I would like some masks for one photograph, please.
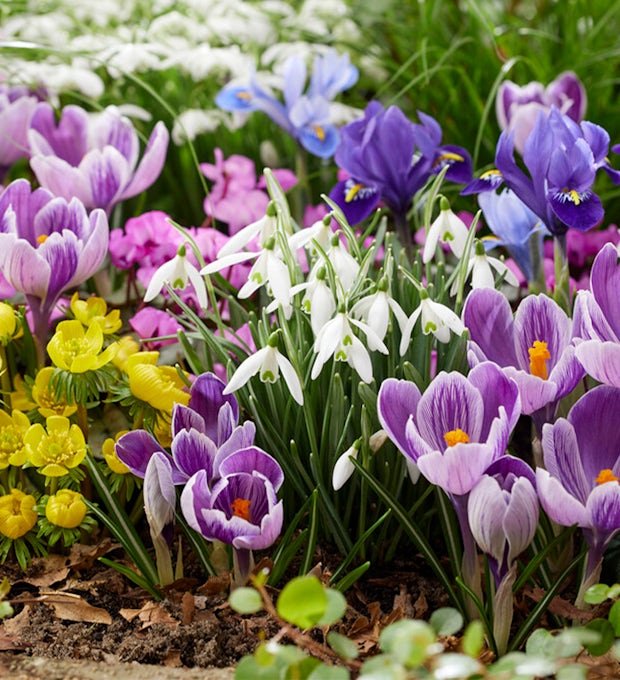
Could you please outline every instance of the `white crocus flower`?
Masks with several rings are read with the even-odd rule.
[[[464,222],[450,209],[447,199],[442,197],[440,204],[440,214],[431,225],[426,236],[422,259],[424,263],[428,263],[434,256],[438,242],[447,243],[454,255],[460,258],[463,254],[468,234],[468,229]]]
[[[356,460],[362,443],[362,438],[360,438],[354,442],[352,446],[348,449],[339,457],[334,466],[332,474],[332,486],[335,491],[338,491],[348,480],[356,469],[350,459],[352,457]]]
[[[463,323],[453,311],[444,305],[431,300],[425,290],[420,290],[420,305],[409,318],[403,332],[400,347],[401,357],[405,354],[410,341],[410,337],[417,320],[421,317],[422,330],[425,335],[432,334],[441,342],[446,343],[450,340],[450,331],[460,336],[465,329]]]
[[[179,247],[176,257],[162,265],[156,270],[152,277],[143,300],[148,302],[155,298],[167,283],[173,289],[184,290],[189,281],[194,287],[201,308],[206,309],[208,305],[205,282],[195,266],[187,260],[185,243]]]
[[[269,338],[268,345],[250,356],[240,364],[222,394],[229,394],[237,390],[249,381],[251,377],[258,374],[262,382],[274,383],[279,377],[280,370],[291,394],[298,404],[303,405],[303,390],[299,377],[289,360],[278,351],[277,344],[278,331]]]
[[[366,347],[353,333],[351,325],[357,326],[366,336],[370,348],[389,354],[388,349],[372,328],[361,322],[350,318],[346,312],[342,311],[337,313],[335,317],[326,323],[315,338],[314,349],[317,355],[311,374],[313,380],[317,378],[328,359],[332,356],[338,361],[346,361],[359,375],[364,382],[369,383],[372,379],[372,365],[369,353]]]
[[[261,246],[274,236],[277,223],[276,216],[277,212],[275,204],[272,200],[268,205],[264,216],[258,220],[248,225],[233,235],[223,247],[217,253],[218,260],[225,257],[238,252],[254,239],[258,237],[259,242]]]
[[[352,306],[351,314],[367,323],[375,332],[379,338],[383,339],[387,332],[389,324],[390,309],[396,318],[402,332],[406,326],[408,318],[397,301],[392,298],[388,291],[389,284],[385,276],[378,284],[376,292],[361,299]]]

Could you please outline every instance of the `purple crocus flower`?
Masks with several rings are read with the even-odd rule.
[[[11,183],[0,196],[0,270],[10,285],[26,295],[33,317],[35,335],[43,348],[47,337],[49,316],[62,292],[85,281],[98,270],[107,253],[109,236],[108,219],[102,210],[94,210],[89,215],[81,202],[76,197],[67,202],[64,198],[56,198],[43,187],[32,191],[29,181],[18,179]]]
[[[338,93],[354,84],[358,77],[358,70],[350,64],[348,55],[339,55],[333,50],[328,50],[327,54],[316,56],[308,90],[304,93],[307,77],[306,64],[302,58],[295,56],[288,58],[282,69],[284,103],[258,84],[255,74],[251,77],[248,84],[241,86],[232,84],[222,89],[216,97],[216,104],[226,111],[262,111],[303,146],[307,151],[321,158],[331,157],[341,140],[337,129],[331,122],[331,101]]]
[[[441,144],[442,132],[438,123],[428,115],[417,112],[422,124],[413,124],[397,106],[391,106],[386,110],[378,101],[373,101],[366,108],[364,117],[341,128],[342,141],[335,155],[336,164],[348,174],[349,178],[337,184],[330,193],[330,197],[339,205],[350,223],[355,224],[366,218],[382,199],[392,211],[397,224],[403,230],[407,223],[406,215],[413,197],[424,185],[432,174],[439,172],[446,163],[450,165],[446,178],[459,182],[468,182],[471,177],[471,158],[463,148]]]
[[[488,558],[491,571],[498,587],[518,557],[527,547],[535,535],[539,516],[538,498],[535,487],[535,476],[531,468],[520,459],[506,455],[493,462],[472,490],[468,500],[468,512],[470,528],[478,545]]]
[[[498,123],[501,130],[515,131],[515,146],[519,153],[523,153],[525,143],[536,122],[538,115],[541,111],[548,113],[553,106],[578,124],[584,119],[587,103],[587,96],[584,86],[574,72],[568,71],[562,73],[545,88],[540,82],[531,82],[522,87],[510,81],[504,81],[499,87],[496,99],[496,111]]]
[[[112,106],[99,113],[92,114],[77,106],[70,105],[63,108],[60,120],[56,123],[54,111],[48,103],[40,103],[32,118],[29,140],[32,154],[30,164],[40,184],[56,195],[67,199],[78,197],[88,209],[98,207],[109,213],[115,205],[144,191],[157,179],[163,167],[170,135],[162,122],[157,123],[150,137],[142,159],[138,165],[139,141],[137,133],[130,120]]]
[[[463,321],[470,334],[468,359],[471,366],[487,360],[495,363],[518,385],[523,413],[532,416],[540,432],[543,423],[553,419],[558,401],[570,393],[585,373],[575,355],[573,324],[570,319],[552,299],[544,295],[529,295],[520,304],[514,317],[508,301],[501,292],[491,289],[478,289],[471,292],[466,301],[463,313]]]
[[[578,291],[574,312],[574,323],[578,333],[584,340],[576,345],[576,356],[588,374],[604,384],[620,387],[620,301],[618,294],[620,283],[620,267],[617,248],[611,244],[606,244],[597,255],[592,266],[590,278],[590,291]]]
[[[581,397],[569,411],[567,418],[560,418],[552,425],[547,423],[543,428],[542,444],[545,468],[536,469],[537,488],[542,506],[552,520],[563,526],[577,525],[582,528],[589,550],[587,565],[578,598],[580,603],[587,587],[598,581],[604,550],[620,526],[620,430],[617,425],[620,408],[620,388],[599,385]]]
[[[14,86],[0,85],[0,183],[12,165],[19,159],[28,155],[29,148],[27,135],[31,119],[39,100],[29,89],[23,86]]]
[[[237,452],[226,461],[226,473],[213,486],[206,471],[199,471],[189,479],[181,495],[181,509],[189,525],[208,540],[218,540],[234,547],[236,580],[239,585],[245,583],[251,567],[251,551],[271,546],[281,532],[283,520],[283,504],[277,498],[277,491],[283,480],[281,468],[277,465],[266,467],[261,464],[260,460],[273,459],[258,447],[248,447]]]
[[[435,377],[425,392],[421,394],[415,383],[406,380],[388,379],[382,383],[378,396],[378,414],[382,427],[401,452],[417,466],[426,478],[452,495],[464,495],[470,491],[491,463],[505,453],[510,434],[521,412],[517,385],[490,361],[475,367],[466,377],[456,372],[448,373],[442,372]]]
[[[224,460],[238,450],[249,447],[254,443],[255,425],[250,421],[238,426],[238,404],[234,395],[223,395],[225,383],[212,373],[204,373],[196,378],[190,389],[189,405],[175,404],[172,415],[172,432],[171,455],[166,452],[151,434],[143,430],[134,430],[120,437],[115,446],[118,457],[136,476],[144,478],[149,461],[154,453],[161,453],[167,457],[172,467],[173,484],[184,484],[196,471],[205,470],[210,480],[219,479],[221,465]]]
[[[514,135],[505,130],[499,138],[495,160],[497,170],[488,172],[468,185],[461,193],[468,194],[496,188],[503,182],[539,217],[554,236],[561,236],[570,228],[586,231],[600,223],[604,213],[600,199],[592,189],[597,171],[602,167],[616,184],[620,183],[620,173],[612,168],[607,159],[609,148],[609,134],[602,128],[587,121],[577,124],[556,108],[552,108],[549,114],[539,113],[536,123],[525,144],[522,160],[529,172],[529,176],[518,166],[514,158]]]

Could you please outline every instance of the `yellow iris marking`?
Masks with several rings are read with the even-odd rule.
[[[244,91],[238,91],[235,96],[239,99],[245,100],[249,100],[252,99],[252,95],[248,92]]]
[[[611,469],[602,469],[599,474],[595,479],[595,483],[599,485],[609,482],[618,482],[619,480],[613,473]]]
[[[36,238],[36,239],[39,244],[43,244],[47,239],[48,237],[46,234],[42,234]]]
[[[434,166],[439,165],[445,161],[449,160],[453,161],[460,162],[464,161],[464,157],[456,153],[452,152],[445,152],[436,159]]]
[[[491,170],[486,171],[481,174],[480,179],[486,179],[492,176],[500,176],[501,172],[499,170],[495,169],[491,169]]]
[[[237,498],[232,502],[231,507],[233,511],[233,515],[241,518],[247,521],[250,521],[250,507],[251,501],[246,499]]]
[[[444,434],[444,438],[448,446],[451,447],[459,443],[469,443],[470,439],[468,435],[461,429],[458,428],[454,430],[449,431]]]
[[[359,183],[352,186],[347,192],[345,196],[345,202],[350,203],[354,199],[357,194],[364,186],[363,184]]]
[[[579,205],[581,201],[578,192],[574,190],[571,190],[567,192],[569,196],[569,199],[577,206]]]
[[[545,380],[548,378],[547,365],[546,363],[551,357],[547,347],[547,343],[543,341],[534,341],[533,346],[528,349],[530,360],[530,373]]]
[[[318,125],[312,125],[313,129],[316,135],[319,139],[321,142],[325,141],[325,133],[323,127]]]

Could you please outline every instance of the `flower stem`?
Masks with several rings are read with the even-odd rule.
[[[554,268],[555,272],[554,295],[554,299],[568,315],[571,311],[571,299],[569,269],[566,246],[566,233],[554,236]]]

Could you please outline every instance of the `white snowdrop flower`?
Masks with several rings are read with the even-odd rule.
[[[346,292],[350,290],[357,278],[360,268],[359,262],[350,254],[342,243],[338,234],[332,234],[329,248],[326,253],[327,258],[332,266],[343,291]],[[311,271],[310,276],[314,275],[314,269],[323,266],[319,259]]]
[[[392,298],[388,291],[389,283],[385,276],[378,283],[376,292],[370,295],[364,297],[356,302],[351,309],[351,314],[356,317],[362,320],[374,330],[378,337],[383,340],[388,330],[391,309],[400,327],[402,333],[407,324],[408,318],[397,301]]]
[[[471,257],[467,267],[467,276],[472,275],[472,289],[481,288],[495,288],[495,272],[504,278],[504,282],[509,285],[518,288],[519,284],[518,280],[515,275],[502,260],[486,254],[483,243],[477,240],[474,253]],[[455,294],[458,287],[458,278],[453,284],[450,291],[451,295]]]
[[[460,336],[466,328],[454,311],[444,305],[431,300],[425,290],[420,290],[420,304],[409,318],[403,332],[400,347],[401,357],[405,354],[410,341],[412,331],[417,321],[421,317],[422,330],[425,335],[432,334],[441,342],[446,343],[450,340],[450,331]]]
[[[311,378],[316,380],[327,360],[332,356],[337,361],[346,361],[359,375],[364,382],[369,383],[373,377],[371,360],[368,350],[364,345],[353,333],[351,325],[357,327],[366,335],[369,345],[385,354],[389,353],[388,349],[371,328],[365,324],[349,317],[346,312],[342,311],[325,324],[316,337],[314,345],[314,350],[317,354],[311,373]]]
[[[218,259],[239,251],[252,241],[253,239],[258,238],[260,245],[264,244],[274,236],[277,225],[277,221],[276,217],[277,211],[275,203],[272,200],[268,205],[264,216],[258,220],[248,225],[234,234],[218,252]]]
[[[312,242],[314,242],[325,251],[329,249],[334,233],[331,227],[332,217],[331,211],[321,219],[316,221],[309,227],[300,230],[291,235],[288,239],[289,246],[292,252],[296,253],[298,249],[306,246],[310,244],[313,254],[317,251]]]
[[[302,307],[310,316],[311,326],[315,337],[323,327],[331,318],[336,310],[336,301],[333,293],[326,282],[326,273],[324,265],[318,269],[315,276],[309,278],[306,282],[293,286],[290,291],[292,297],[305,290],[302,300]]]
[[[216,131],[222,124],[226,125],[228,120],[226,113],[218,109],[214,110],[188,109],[175,118],[171,135],[173,141],[175,145],[179,146],[183,144],[187,141],[192,141],[201,134]]]
[[[237,298],[243,299],[248,297],[261,287],[265,287],[278,303],[284,307],[286,313],[290,307],[290,294],[291,286],[289,270],[283,260],[281,251],[275,247],[275,239],[271,238],[263,247],[249,273],[247,282],[238,290]]]
[[[189,281],[194,288],[201,308],[206,309],[208,305],[206,287],[205,282],[195,266],[187,260],[185,243],[179,247],[176,257],[160,266],[155,272],[152,277],[144,297],[144,302],[149,302],[157,296],[166,284],[175,289],[184,290]]]
[[[37,76],[34,82],[42,82],[47,89],[51,90],[54,94],[71,90],[79,92],[95,100],[102,96],[105,88],[102,79],[90,69],[61,64],[37,64]]]
[[[463,254],[468,234],[468,229],[464,222],[450,209],[447,199],[442,197],[440,204],[440,214],[431,225],[426,236],[422,259],[424,263],[428,263],[434,256],[438,242],[447,243],[453,253],[460,258]]]
[[[278,334],[282,331],[277,331],[270,336],[267,346],[252,354],[240,364],[224,389],[223,394],[228,394],[237,390],[247,383],[254,375],[258,374],[262,382],[274,383],[278,380],[280,371],[292,396],[298,404],[303,405],[303,389],[298,375],[290,362],[278,349]]]
[[[350,459],[351,457],[357,459],[362,442],[360,437],[339,457],[334,466],[332,473],[332,487],[337,492],[347,482],[356,469]]]
[[[163,52],[162,48],[158,44],[154,44],[131,42],[133,43],[118,44],[102,52],[100,56],[109,74],[113,77],[120,77],[126,73],[146,72],[159,69]]]

